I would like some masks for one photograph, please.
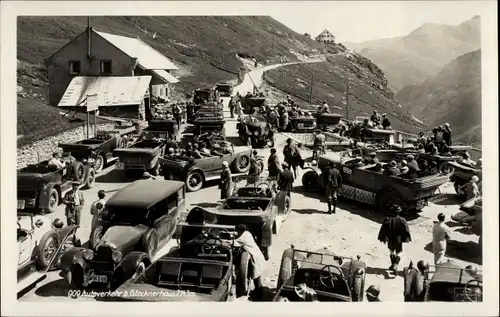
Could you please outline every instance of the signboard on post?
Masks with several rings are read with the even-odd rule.
[[[98,101],[97,99],[98,95],[96,94],[92,94],[94,95],[87,95],[87,103],[86,101],[87,112],[97,111],[98,109]]]

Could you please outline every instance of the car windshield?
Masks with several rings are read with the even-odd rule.
[[[149,225],[149,221],[146,217],[146,211],[143,209],[130,208],[120,207],[121,208],[115,207],[107,207],[106,214],[102,217],[111,225],[136,225],[140,224]]]

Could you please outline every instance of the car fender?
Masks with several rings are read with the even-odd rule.
[[[67,272],[71,270],[71,268],[75,265],[80,265],[84,270],[87,265],[87,264],[81,253],[86,248],[80,247],[76,247],[67,251],[62,255],[60,260],[59,267],[63,272]]]
[[[39,208],[44,209],[42,208],[47,208],[49,205],[50,191],[51,193],[52,188],[56,188],[56,191],[57,189],[60,196],[61,194],[61,193],[56,183],[48,183],[48,184],[44,186],[42,190],[40,191],[39,200]],[[59,197],[60,201],[63,197]]]
[[[138,251],[134,251],[125,256],[125,257],[121,262],[118,267],[121,267],[127,279],[131,277],[135,272],[137,267],[141,262],[145,262],[145,268],[147,268],[152,262],[148,255],[146,253]]]
[[[186,174],[185,176],[188,177],[186,176],[194,172],[195,171],[196,171],[200,172],[203,178],[205,178],[205,174],[203,170],[200,168],[196,166],[192,166],[187,169]]]
[[[79,227],[79,225],[71,225],[62,228],[58,230],[55,230],[58,235],[59,235],[60,241],[64,241],[68,235],[75,233],[76,231]]]

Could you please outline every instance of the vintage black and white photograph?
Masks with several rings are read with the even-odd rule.
[[[498,280],[498,235],[498,214],[491,206],[499,196],[488,197],[498,185],[498,169],[483,182],[483,165],[498,168],[495,138],[498,117],[483,121],[485,109],[498,108],[498,99],[485,99],[485,77],[497,77],[497,67],[485,67],[485,49],[491,50],[485,19],[496,21],[496,1],[363,2],[272,2],[266,10],[265,2],[231,11],[232,2],[198,3],[209,8],[205,13],[189,14],[196,2],[184,3],[184,14],[171,15],[168,2],[154,4],[157,15],[135,13],[119,14],[110,11],[33,14],[18,9],[12,29],[15,45],[8,48],[15,59],[15,98],[7,105],[14,117],[1,121],[16,127],[17,157],[9,169],[16,170],[17,179],[2,179],[2,252],[2,276],[12,277],[17,264],[17,277],[9,290],[17,306],[48,303],[111,305],[116,302],[406,302],[484,303],[487,296],[498,310],[498,283],[495,294],[483,287],[483,275],[495,271],[491,284]],[[490,211],[483,221],[483,184]],[[3,208],[6,199],[17,205],[15,226],[13,208]],[[17,227],[17,242],[4,240],[4,235],[13,235]],[[5,273],[3,263],[7,256],[13,263]],[[3,196],[5,187],[13,187],[11,196]],[[224,13],[216,14],[219,6],[229,6]],[[10,142],[2,135],[2,147]],[[492,246],[495,253],[485,260]]]

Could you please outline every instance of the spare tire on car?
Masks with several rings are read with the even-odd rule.
[[[142,245],[144,250],[144,252],[148,254],[150,258],[154,258],[155,255],[157,251],[158,245],[158,239],[159,239],[157,231],[152,228],[147,231],[143,237],[142,241]]]
[[[250,168],[250,158],[249,154],[243,153],[242,153],[235,158],[233,165],[234,165],[234,169],[236,173],[243,173],[247,172]]]

